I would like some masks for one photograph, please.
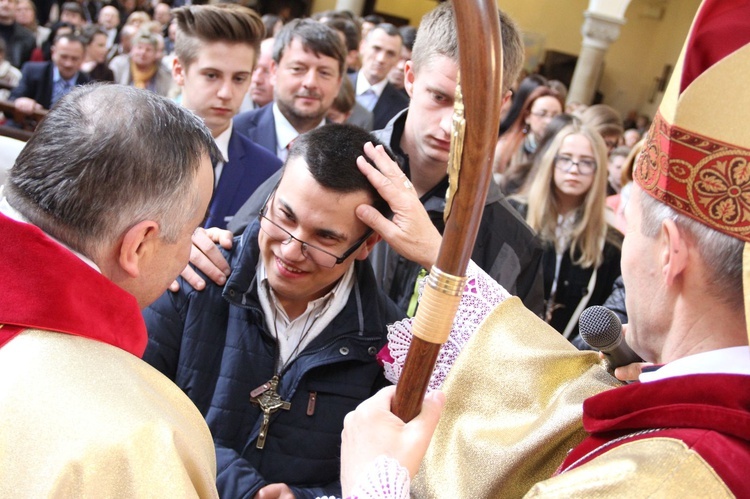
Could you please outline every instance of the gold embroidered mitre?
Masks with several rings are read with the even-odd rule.
[[[747,332],[750,337],[750,125],[750,93],[747,88],[750,71],[750,0],[704,0],[699,9],[647,138],[645,146],[634,171],[634,179],[644,191],[678,211],[718,231],[746,242],[743,257],[743,283]]]
[[[700,7],[646,141],[644,151],[639,158],[634,176],[636,181],[647,193],[678,211],[720,232],[750,242],[750,95],[748,87],[750,72],[750,2],[743,0],[706,0]]]

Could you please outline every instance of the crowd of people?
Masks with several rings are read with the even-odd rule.
[[[704,0],[653,126],[606,106],[566,102],[565,84],[523,71],[524,49],[519,26],[498,9],[502,43],[502,108],[489,187],[469,265],[468,280],[448,343],[442,348],[420,416],[405,424],[389,412],[394,385],[399,383],[426,277],[435,264],[442,239],[459,56],[455,11],[447,2],[427,13],[416,30],[333,10],[289,21],[234,3],[200,5],[70,2],[48,6],[26,0],[0,0],[0,84],[20,112],[51,110],[13,164],[0,195],[0,224],[19,244],[0,246],[12,285],[0,289],[0,404],[12,423],[0,430],[0,448],[19,450],[22,460],[0,452],[2,495],[160,495],[274,498],[363,497],[488,497],[599,494],[750,494],[741,471],[750,463],[750,403],[744,393],[750,374],[743,292],[743,252],[748,253],[746,164],[750,156],[750,136],[734,121],[749,102],[731,74],[750,72],[749,9],[741,2]],[[623,366],[612,377],[578,334],[581,313],[592,305],[605,305],[623,319],[627,341],[646,363]],[[720,95],[708,120],[701,111],[708,91]],[[729,22],[740,34],[727,40],[716,37]]]

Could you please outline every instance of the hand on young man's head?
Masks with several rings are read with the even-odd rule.
[[[372,206],[360,205],[356,212],[359,219],[372,228],[398,253],[409,260],[417,262],[428,269],[436,262],[442,238],[430,220],[412,184],[396,163],[390,157],[382,145],[375,147],[369,142],[365,147],[364,151],[367,156],[378,168],[373,167],[364,157],[357,158],[358,167],[389,205],[393,214],[390,220],[382,215]]]

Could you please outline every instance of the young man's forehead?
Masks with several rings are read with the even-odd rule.
[[[190,65],[200,66],[200,69],[214,68],[223,72],[235,73],[244,72],[253,72],[255,61],[255,48],[250,44],[238,42],[232,42],[217,41],[213,42],[202,42],[195,54],[195,58],[191,61]],[[239,57],[240,52],[246,52],[247,59]]]
[[[447,56],[439,54],[433,54],[420,65],[414,65],[415,55],[412,51],[412,68],[417,79],[422,73],[439,73],[439,75],[455,81],[458,73],[458,66],[457,62]]]

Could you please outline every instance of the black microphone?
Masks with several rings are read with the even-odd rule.
[[[589,346],[602,352],[607,359],[612,370],[636,362],[644,362],[641,358],[628,346],[622,334],[622,326],[618,317],[610,310],[602,306],[592,306],[582,312],[579,321],[579,331],[582,338]]]

